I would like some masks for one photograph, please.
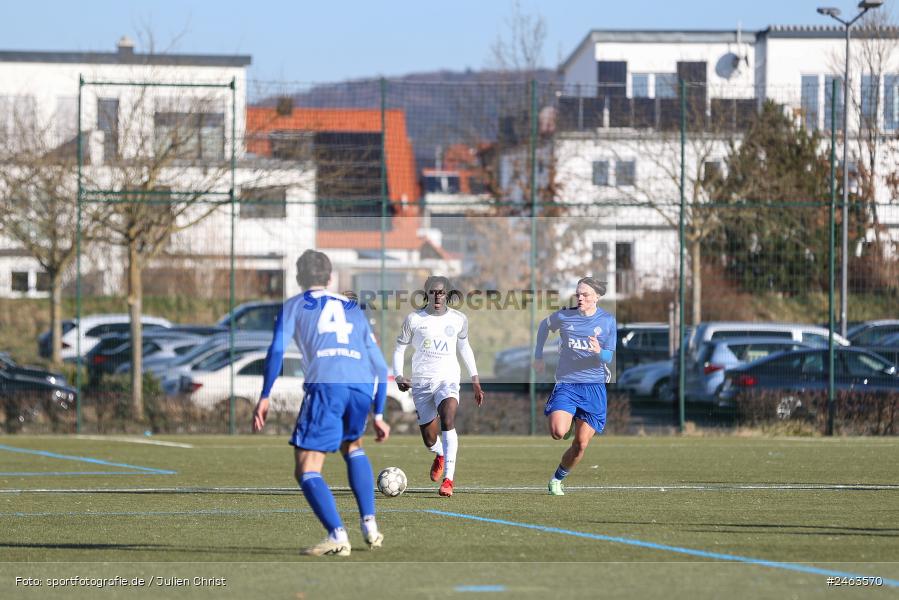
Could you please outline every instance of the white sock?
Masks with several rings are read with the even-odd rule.
[[[442,433],[445,462],[444,478],[453,480],[458,446],[458,440],[456,430],[443,431]]]
[[[329,535],[329,539],[334,542],[348,542],[348,537],[347,532],[343,527],[332,530]]]
[[[429,450],[439,456],[443,456],[444,454],[443,443],[439,437],[433,446],[429,446]]]
[[[361,527],[363,535],[376,534],[378,533],[378,529],[375,517],[374,515],[365,515],[361,520]]]

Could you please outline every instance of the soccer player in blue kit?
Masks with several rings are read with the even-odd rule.
[[[559,361],[555,375],[556,383],[545,407],[544,414],[548,416],[550,433],[554,440],[563,439],[574,421],[573,441],[562,457],[560,464],[548,484],[549,495],[564,495],[562,481],[581,460],[590,441],[595,434],[602,433],[605,425],[607,400],[606,386],[611,374],[608,364],[612,362],[616,344],[616,322],[613,316],[597,306],[598,299],[607,292],[605,284],[589,276],[578,280],[576,290],[577,308],[566,308],[555,312],[541,322],[536,336],[535,365],[538,372],[543,372],[543,348],[549,331],[559,331],[560,339]]]
[[[326,454],[340,450],[346,463],[349,482],[359,509],[364,540],[371,549],[381,548],[384,535],[379,532],[375,518],[374,481],[372,468],[361,442],[370,408],[374,405],[373,425],[377,441],[384,441],[389,437],[390,427],[382,418],[386,397],[387,365],[374,339],[366,317],[356,302],[326,290],[331,274],[331,261],[321,252],[306,250],[297,261],[297,280],[303,292],[286,300],[275,323],[274,336],[266,357],[263,388],[254,412],[252,427],[254,432],[262,431],[269,407],[269,394],[281,370],[286,338],[293,337],[304,359],[305,395],[290,442],[295,448],[295,476],[310,507],[328,532],[328,537],[318,544],[301,550],[301,554],[315,556],[329,555],[350,556],[351,546],[332,493],[321,474]],[[376,377],[378,382],[373,401],[372,394]]]

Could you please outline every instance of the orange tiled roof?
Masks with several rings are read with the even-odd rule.
[[[412,143],[408,136],[404,110],[390,109],[384,113],[386,162],[389,199],[395,206],[392,229],[386,233],[386,247],[398,249],[416,249],[422,244],[417,232],[420,225],[418,211],[419,189]],[[294,108],[290,115],[279,115],[273,107],[247,107],[247,151],[263,156],[271,155],[271,141],[264,133],[278,131],[299,131],[376,133],[381,131],[381,111],[377,109]],[[317,246],[323,248],[380,249],[380,231],[318,231],[316,238]]]

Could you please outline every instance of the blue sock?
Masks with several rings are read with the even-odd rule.
[[[317,517],[329,533],[343,527],[342,521],[338,512],[334,498],[331,491],[319,472],[305,472],[302,477],[301,488],[307,501]]]
[[[349,483],[357,502],[360,517],[375,516],[374,478],[370,462],[363,448],[359,448],[345,455]]]
[[[553,477],[558,480],[562,480],[570,473],[560,464],[555,472]]]

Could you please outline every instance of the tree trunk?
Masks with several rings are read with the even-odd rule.
[[[50,285],[51,289],[50,298],[50,320],[51,342],[51,362],[55,365],[61,364],[61,339],[62,335],[61,314],[62,277],[60,271],[50,272]]]
[[[141,321],[142,311],[142,277],[139,253],[133,245],[129,247],[128,280],[128,298],[131,338],[132,343],[131,360],[132,419],[139,422],[144,418],[142,390],[142,325]]]
[[[701,244],[700,240],[694,240],[689,242],[689,246],[691,267],[691,286],[692,290],[691,299],[691,321],[694,326],[701,322],[702,286],[701,261]]]

